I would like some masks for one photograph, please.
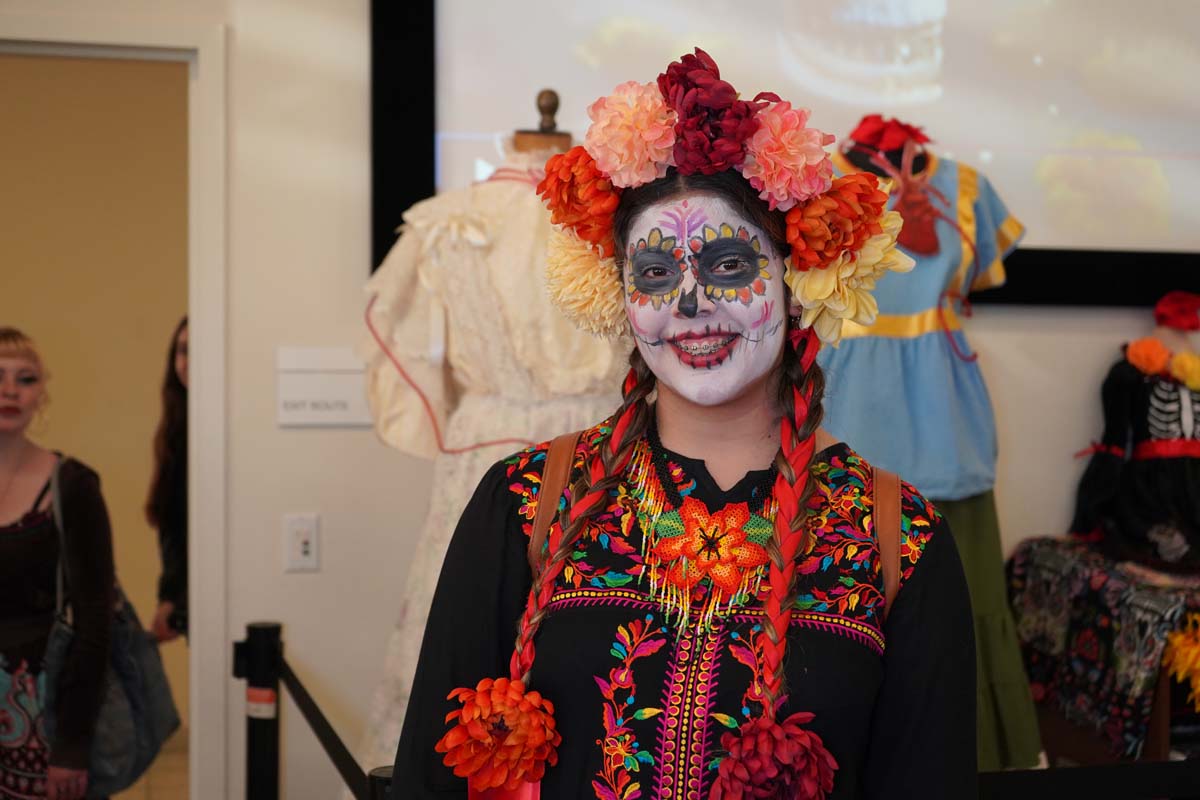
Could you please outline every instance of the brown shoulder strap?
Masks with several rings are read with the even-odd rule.
[[[542,553],[552,523],[558,510],[558,500],[567,486],[576,448],[583,431],[577,431],[554,438],[549,448],[542,476],[541,486],[538,495],[538,502],[528,548],[528,558],[532,571],[536,576],[542,562]]]
[[[873,503],[874,527],[880,553],[885,593],[885,617],[890,611],[899,587],[901,540],[901,498],[899,477],[894,473],[879,469],[873,469]]]

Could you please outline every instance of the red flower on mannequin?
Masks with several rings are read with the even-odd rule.
[[[907,141],[911,140],[920,145],[931,141],[919,127],[894,119],[885,119],[878,114],[864,116],[849,138],[856,144],[882,151],[889,151],[901,149]]]
[[[1155,318],[1157,324],[1170,328],[1183,331],[1189,331],[1200,330],[1200,294],[1183,291],[1172,291],[1163,296],[1155,306]]]

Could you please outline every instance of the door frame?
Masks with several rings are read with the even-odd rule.
[[[0,12],[0,53],[180,61],[188,64],[188,270],[191,388],[189,395],[189,530],[205,532],[202,548],[196,535],[189,538],[189,670],[190,694],[189,788],[191,798],[225,798],[228,787],[227,739],[231,674],[227,605],[227,293],[227,222],[226,26],[212,21],[164,18],[127,13],[84,14]]]

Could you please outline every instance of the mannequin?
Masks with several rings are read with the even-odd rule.
[[[367,768],[392,763],[431,600],[447,544],[472,490],[492,463],[515,449],[588,424],[612,410],[624,365],[619,347],[577,331],[549,302],[544,286],[546,242],[550,234],[549,216],[535,192],[547,156],[571,146],[571,134],[556,129],[557,94],[545,89],[536,100],[541,119],[537,130],[517,131],[506,145],[506,161],[485,181],[423,201],[405,212],[401,237],[367,286],[373,300],[368,312],[368,333],[362,351],[368,363],[368,394],[378,436],[403,453],[433,460],[430,505],[404,584],[387,597],[399,599],[399,618],[390,638],[382,679],[373,697],[367,734],[357,755]],[[412,522],[397,521],[398,528],[415,527]]]
[[[1200,315],[1200,295],[1172,291],[1157,304],[1155,314],[1157,324],[1150,335],[1125,345],[1123,356],[1111,369],[1102,387],[1105,428],[1100,442],[1088,451],[1094,453],[1080,484],[1072,532],[1097,544],[1100,550],[1118,560],[1134,560],[1160,570],[1174,572],[1200,572]]]
[[[950,522],[966,572],[976,618],[979,769],[1026,768],[1038,764],[1040,747],[1035,712],[1005,596],[999,527],[993,493],[996,452],[994,418],[983,378],[964,333],[962,320],[970,311],[967,294],[1004,283],[1003,261],[1023,234],[1023,227],[1008,211],[986,178],[970,167],[940,157],[927,148],[930,138],[916,125],[869,114],[834,154],[834,168],[843,173],[862,168],[892,179],[890,207],[900,211],[905,221],[897,243],[917,262],[912,274],[882,277],[876,293],[881,316],[871,328],[852,328],[839,348],[823,350],[820,360],[829,380],[828,428],[835,436],[854,443],[869,460],[903,474],[931,499]]]

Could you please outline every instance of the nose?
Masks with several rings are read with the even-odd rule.
[[[715,303],[707,297],[699,283],[690,275],[685,279],[675,311],[676,316],[691,319],[710,315],[715,309]]]

